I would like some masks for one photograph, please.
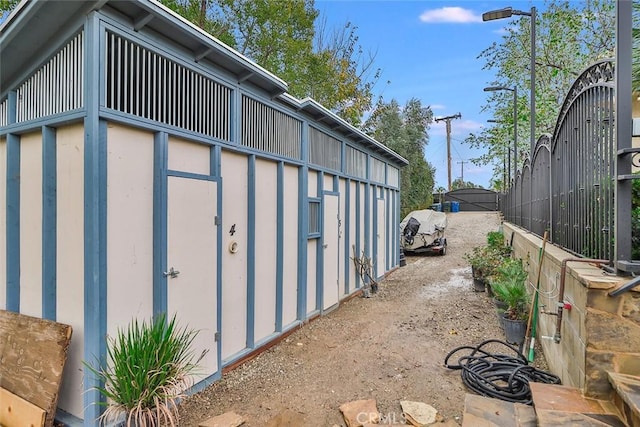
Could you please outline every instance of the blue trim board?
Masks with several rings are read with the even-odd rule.
[[[351,263],[350,256],[351,252],[350,231],[351,223],[350,225],[351,213],[351,187],[350,189],[351,180],[347,178],[345,188],[345,208],[344,229],[343,233],[344,239],[344,253],[345,267],[344,276],[344,293],[348,295],[350,286],[350,275]]]
[[[216,267],[216,280],[215,284],[216,288],[216,337],[221,337],[220,333],[222,325],[222,240],[219,222],[216,222],[216,259],[214,260]],[[219,220],[222,216],[222,211],[221,170],[221,163],[222,155],[220,145],[213,145],[210,151],[210,174],[215,177],[216,187],[216,218]],[[215,343],[216,347],[216,356],[218,371],[211,376],[193,386],[194,393],[202,390],[222,376],[221,343],[221,339],[217,338]]]
[[[85,28],[85,53],[84,96],[87,113],[84,123],[85,136],[84,147],[84,329],[84,359],[96,362],[102,367],[106,362],[106,331],[107,271],[106,267],[107,229],[106,225],[107,203],[107,122],[99,120],[98,110],[99,100],[99,86],[101,67],[99,19],[97,12],[92,12],[87,17]],[[85,426],[96,426],[103,409],[99,403],[105,399],[97,389],[103,383],[85,367],[84,370],[83,391],[84,422]]]
[[[309,130],[308,122],[303,121],[301,128],[301,158],[304,164],[298,168],[298,253],[297,285],[298,283],[297,316],[298,320],[305,320],[307,317],[307,291],[308,245],[307,241],[309,230],[308,182],[309,176],[309,169],[307,164],[309,153],[308,138]]]
[[[321,237],[316,240],[316,282],[315,286],[316,292],[316,310],[322,311],[323,307],[324,271],[323,267],[324,263],[324,253],[323,249],[324,241],[324,211],[325,207],[324,204],[323,189],[324,173],[321,171],[317,171],[317,196],[322,198],[321,200],[319,216],[320,216],[320,229]]]
[[[214,176],[219,177],[221,176],[222,164],[221,166],[222,153],[222,149],[220,145],[214,145],[212,148],[213,152],[212,157],[212,161],[210,173]]]
[[[154,135],[154,164],[153,193],[153,313],[155,317],[167,312],[168,307],[167,284],[167,277],[162,273],[168,269],[167,250],[168,206],[168,180],[167,176],[168,154],[168,135],[164,132],[159,132]]]
[[[43,259],[42,272],[42,314],[43,318],[56,321],[57,299],[56,279],[57,273],[57,183],[56,129],[44,126],[42,130],[42,186],[43,190],[42,211],[42,255]]]
[[[399,224],[398,217],[398,213],[396,209],[397,203],[396,201],[397,197],[397,192],[390,189],[391,193],[391,202],[390,206],[392,210],[392,214],[391,225],[392,235],[391,239],[392,245],[393,261],[391,266],[394,267],[399,264],[399,243],[396,243],[399,239],[398,233],[399,227],[395,226],[395,224]]]
[[[372,192],[377,196],[372,198],[372,211],[373,216],[372,220],[373,228],[371,238],[371,243],[373,266],[373,271],[374,277],[378,278],[380,275],[380,267],[378,264],[378,252],[379,240],[377,236],[379,232],[378,227],[378,198],[378,190],[376,186],[372,186]]]
[[[256,274],[255,270],[256,250],[256,159],[255,155],[248,156],[248,184],[247,197],[248,207],[247,218],[248,222],[247,239],[247,305],[246,320],[247,324],[246,339],[246,348],[254,348],[255,342],[255,294]]]
[[[7,171],[6,206],[6,306],[8,311],[20,312],[20,140],[19,136],[12,134],[8,134],[6,141]]]
[[[216,177],[208,175],[193,173],[180,171],[170,170],[166,170],[167,176],[178,177],[190,179],[202,180],[209,181],[216,181]]]
[[[59,408],[57,408],[55,416],[55,422],[60,423],[66,427],[79,427],[83,426],[83,420]]]
[[[361,239],[361,235],[360,231],[361,225],[361,213],[362,211],[360,201],[361,183],[356,181],[356,196],[355,217],[356,221],[355,228],[356,226],[355,243],[355,256],[360,257],[361,245],[360,246]],[[361,287],[361,279],[359,274],[356,274],[356,281],[355,285],[356,289]]]
[[[222,224],[223,201],[222,182],[223,178],[221,176],[217,181],[216,196],[217,194],[217,216],[218,220],[216,230],[217,235],[216,240],[217,249],[216,252],[216,285],[217,293],[216,297],[217,311],[217,328],[216,330],[218,339],[216,340],[217,350],[217,360],[218,372],[222,372],[222,341],[221,337],[222,325],[222,284],[223,280],[222,271],[222,242],[222,234],[220,231],[220,224]],[[221,156],[217,155],[217,170],[221,172]]]
[[[42,126],[59,127],[71,123],[80,123],[86,115],[85,109],[77,109],[66,112],[43,117],[32,120],[22,122],[8,125],[0,128],[0,136],[11,133],[16,134],[22,134],[41,130]]]
[[[84,255],[84,359],[97,361],[102,367],[106,360],[106,322],[107,280],[106,257],[107,237],[106,222],[107,208],[106,204],[107,176],[107,126],[105,121],[91,121],[88,117],[85,122],[85,140],[84,163],[85,172],[84,195],[84,232],[85,236]],[[84,388],[85,425],[91,425],[101,415],[101,407],[97,404],[105,399],[95,388],[102,385],[99,379],[85,369]]]
[[[372,217],[371,212],[371,186],[369,183],[365,183],[364,212],[364,251],[366,256],[371,257],[371,221]]]
[[[276,301],[275,331],[279,333],[282,332],[283,324],[283,293],[284,271],[284,182],[284,162],[280,161],[277,165],[277,188],[276,203],[277,207],[276,253]]]
[[[298,169],[298,250],[298,257],[297,280],[298,287],[297,310],[297,316],[298,320],[305,320],[307,312],[306,302],[307,294],[307,269],[308,261],[307,238],[309,230],[308,217],[309,219],[308,194],[308,167],[304,166]]]

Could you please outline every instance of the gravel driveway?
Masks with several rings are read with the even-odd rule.
[[[450,425],[460,424],[466,390],[460,379],[460,372],[443,367],[444,358],[450,350],[463,345],[474,345],[491,338],[505,339],[499,327],[493,303],[486,294],[473,292],[470,268],[462,255],[471,248],[486,243],[486,232],[498,230],[500,220],[497,213],[481,213],[462,212],[449,214],[447,231],[448,249],[447,256],[407,256],[407,265],[392,272],[380,283],[379,292],[370,298],[355,297],[331,313],[303,326],[279,344],[229,373],[207,389],[185,400],[181,406],[181,426],[197,426],[199,422],[228,411],[234,411],[245,418],[247,426],[263,426],[281,411],[287,409],[302,415],[306,426],[345,426],[338,407],[345,402],[362,399],[376,399],[379,412],[389,421],[401,422],[402,414],[399,401],[408,400],[424,402],[435,407]]]

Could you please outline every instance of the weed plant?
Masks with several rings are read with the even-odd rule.
[[[104,386],[96,388],[108,401],[102,403],[106,408],[100,419],[103,425],[121,421],[124,416],[126,426],[147,427],[165,425],[178,425],[177,400],[184,397],[184,390],[190,386],[198,364],[207,352],[205,351],[197,358],[190,347],[198,332],[190,329],[177,327],[175,314],[168,322],[164,314],[149,322],[133,320],[125,330],[118,330],[116,338],[108,338],[107,352],[109,361],[108,365],[97,368],[85,363],[89,370],[99,378]]]

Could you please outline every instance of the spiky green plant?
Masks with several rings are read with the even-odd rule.
[[[124,414],[126,427],[135,426],[141,427],[166,425],[177,426],[177,399],[184,397],[184,390],[192,383],[191,375],[195,373],[198,364],[207,351],[196,357],[191,348],[198,331],[177,327],[175,314],[168,322],[163,314],[148,322],[144,321],[140,323],[134,319],[125,330],[119,329],[115,338],[108,338],[108,364],[97,368],[85,362],[85,366],[100,379],[104,386],[96,388],[108,401],[100,403],[107,407],[99,419],[103,424],[118,422]]]
[[[518,259],[508,259],[497,270],[491,283],[492,290],[498,300],[502,301],[507,304],[505,315],[512,320],[527,320],[528,314],[528,305],[529,297],[526,286],[526,282],[528,275],[522,264],[522,260]]]

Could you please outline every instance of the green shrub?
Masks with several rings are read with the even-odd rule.
[[[191,345],[197,334],[197,331],[177,327],[175,315],[168,323],[164,314],[151,321],[139,323],[136,319],[124,330],[118,330],[116,338],[109,338],[107,349],[109,361],[108,365],[95,368],[85,362],[85,366],[99,378],[105,386],[97,388],[102,395],[107,398],[106,409],[100,419],[103,424],[117,422],[125,415],[127,426],[144,426],[177,425],[177,399],[184,397],[184,391],[190,384],[190,375],[195,373],[197,365],[207,352],[205,351],[197,359],[191,349]]]
[[[504,246],[504,233],[501,231],[492,231],[487,234],[487,245],[491,248],[500,248]]]

